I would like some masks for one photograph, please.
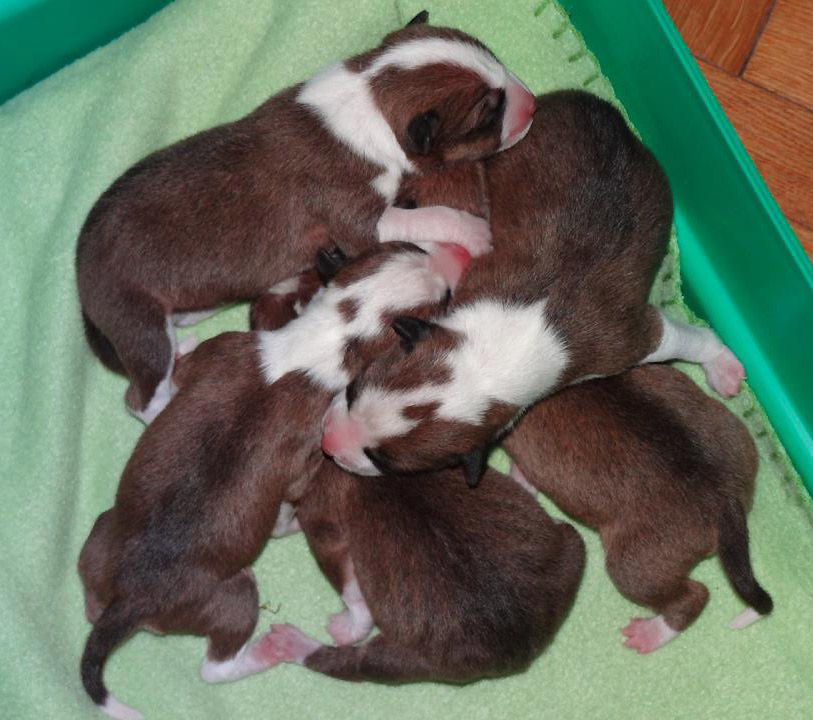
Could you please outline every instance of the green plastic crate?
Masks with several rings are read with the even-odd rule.
[[[611,81],[634,124],[665,167],[673,188],[685,294],[690,306],[713,325],[746,366],[749,381],[807,487],[813,494],[813,384],[809,379],[808,360],[813,354],[813,269],[706,84],[659,0],[560,0]],[[83,54],[107,42],[167,4],[169,0],[0,0],[0,103]]]

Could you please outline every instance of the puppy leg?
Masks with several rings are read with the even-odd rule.
[[[201,610],[192,632],[209,636],[209,645],[206,657],[200,669],[201,678],[209,684],[236,680],[270,667],[258,651],[257,643],[248,644],[249,639],[256,626],[259,610],[258,592],[253,574],[250,570],[245,569],[216,586],[209,600]]]
[[[638,529],[616,537],[610,542],[605,542],[607,571],[617,588],[625,597],[658,613],[655,618],[634,618],[621,632],[626,637],[625,646],[646,653],[654,651],[674,638],[697,618],[707,603],[708,591],[704,585],[688,578],[688,573],[694,564],[703,554],[681,544],[681,538],[661,538],[654,532]]]
[[[472,257],[484,255],[491,250],[491,230],[488,222],[467,212],[444,206],[432,206],[408,210],[394,207],[387,207],[376,225],[379,242],[406,241],[417,243],[426,242],[454,243],[464,247]]]
[[[115,287],[102,287],[98,293],[104,302],[96,302],[99,317],[93,319],[100,331],[112,345],[131,383],[124,397],[128,409],[146,423],[151,422],[169,402],[175,390],[171,379],[177,345],[174,325],[161,303],[142,291]]]
[[[652,336],[658,338],[656,346],[638,364],[673,360],[681,360],[702,364],[709,386],[725,398],[736,395],[745,376],[744,368],[730,350],[723,344],[712,330],[691,325],[672,319],[661,311],[649,306],[647,316],[647,322],[654,326]]]
[[[347,556],[343,574],[343,584],[341,596],[346,607],[344,611],[331,615],[326,628],[331,637],[336,645],[353,645],[367,637],[373,626],[373,619],[358,584],[352,559]]]
[[[326,646],[311,638],[292,625],[272,625],[270,631],[258,641],[265,656],[275,664],[285,662],[303,665],[312,670],[343,680],[408,681],[425,679],[452,680],[466,679],[461,673],[439,669],[422,654],[411,649],[393,644],[381,634],[362,645],[340,647]]]
[[[78,562],[78,571],[84,587],[85,609],[87,620],[92,624],[96,623],[110,600],[108,573],[108,558],[112,543],[110,535],[112,519],[112,508],[99,515],[81,551]]]

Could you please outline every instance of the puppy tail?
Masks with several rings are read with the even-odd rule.
[[[116,700],[107,690],[104,684],[102,675],[104,666],[109,655],[139,624],[140,618],[120,600],[114,600],[104,611],[94,626],[87,640],[80,667],[83,686],[93,702],[108,714],[120,720],[137,720],[142,717],[138,712]]]
[[[123,375],[126,374],[125,369],[115,349],[110,341],[94,323],[90,319],[84,311],[82,311],[82,317],[85,335],[87,341],[92,350],[102,363],[106,367],[112,371]]]
[[[772,598],[760,585],[754,577],[749,550],[749,538],[745,510],[741,502],[735,498],[729,498],[726,503],[720,516],[718,526],[718,552],[723,570],[737,593],[744,601],[761,615],[769,614],[773,608]]]

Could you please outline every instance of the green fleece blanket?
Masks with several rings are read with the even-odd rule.
[[[425,2],[222,0],[179,0],[141,26],[0,107],[0,218],[1,296],[0,509],[0,718],[89,718],[97,712],[80,687],[78,662],[88,630],[75,563],[95,516],[111,505],[122,468],[142,428],[123,408],[124,380],[105,371],[85,348],[74,281],[74,247],[81,223],[95,199],[117,175],[148,152],[198,130],[243,115],[276,90],[303,79],[324,64],[371,46],[428,4],[433,23],[455,25],[480,37],[536,92],[575,85],[612,98],[611,87],[555,2],[529,0]],[[648,614],[618,596],[603,569],[603,555],[595,533],[585,530],[589,565],[575,608],[550,649],[523,675],[461,688],[430,684],[396,687],[343,683],[288,665],[228,686],[206,686],[197,675],[206,642],[199,638],[137,635],[112,656],[105,678],[114,695],[153,718],[464,718],[468,720],[503,718],[777,718],[813,718],[813,539],[809,503],[800,494],[798,480],[749,390],[729,403],[756,434],[762,461],[754,510],[749,518],[756,574],[775,599],[775,614],[742,632],[729,631],[726,623],[742,609],[714,559],[700,565],[693,576],[710,586],[712,600],[691,630],[652,656],[638,656],[623,648],[619,631],[632,615]],[[270,610],[261,614],[261,632],[270,622],[291,622],[327,641],[323,621],[341,605],[311,560],[301,535],[271,542],[255,567],[262,597]],[[655,298],[683,316],[675,244],[654,290]],[[196,328],[202,337],[245,325],[246,309],[238,307]]]

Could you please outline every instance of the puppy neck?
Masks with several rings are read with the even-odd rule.
[[[350,71],[344,63],[337,63],[316,74],[304,84],[297,97],[297,101],[313,109],[330,132],[362,158],[383,168],[384,172],[371,182],[373,189],[391,203],[394,199],[403,173],[415,171],[414,166],[407,157],[388,122],[378,108],[372,96],[366,74]]]
[[[337,392],[349,382],[350,378],[342,366],[346,335],[336,303],[325,302],[326,290],[320,290],[312,300],[305,313],[278,330],[258,332],[260,359],[260,364],[266,383],[271,385],[289,372],[303,371],[310,380],[327,391]]]

